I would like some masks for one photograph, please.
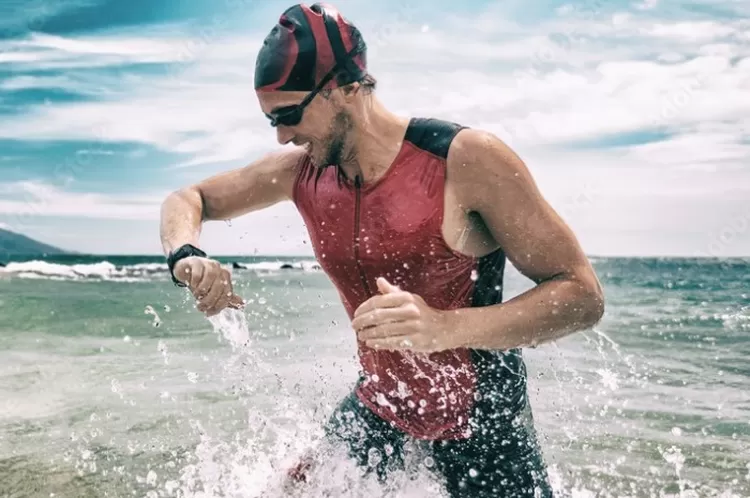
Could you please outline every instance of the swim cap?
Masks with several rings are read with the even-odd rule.
[[[257,57],[255,73],[255,90],[260,91],[311,91],[337,63],[342,70],[324,88],[329,89],[362,80],[366,73],[366,46],[358,29],[347,20],[333,7],[324,3],[316,3],[309,7],[304,4],[296,4],[285,11],[265,39]],[[354,50],[355,56],[349,53]]]

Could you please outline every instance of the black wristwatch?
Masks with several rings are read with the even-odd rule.
[[[178,261],[187,257],[194,256],[207,257],[206,253],[198,248],[190,244],[184,244],[176,250],[171,252],[170,253],[167,259],[167,263],[172,280],[177,287],[186,287],[187,285],[177,279],[174,274],[174,266]]]

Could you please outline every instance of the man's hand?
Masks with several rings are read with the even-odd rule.
[[[401,290],[381,277],[376,281],[381,294],[372,297],[360,305],[355,312],[352,324],[360,340],[364,341],[367,346],[376,349],[399,350],[409,350],[421,352],[436,352],[450,348],[449,341],[451,334],[446,312],[430,307],[420,296]]]
[[[180,259],[175,265],[174,274],[176,279],[186,284],[198,302],[197,309],[209,317],[217,314],[227,307],[238,309],[242,308],[245,304],[242,298],[234,294],[230,272],[215,260],[194,256]]]

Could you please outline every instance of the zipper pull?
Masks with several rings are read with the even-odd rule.
[[[356,188],[360,188],[361,186],[360,180],[360,176],[358,175],[356,175],[354,181],[355,179],[354,183]]]

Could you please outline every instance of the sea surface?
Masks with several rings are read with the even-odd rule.
[[[237,292],[249,302],[245,311],[230,311],[209,320],[195,310],[188,292],[171,284],[161,257],[76,256],[12,262],[0,270],[0,497],[140,497],[241,498],[288,496],[279,487],[281,471],[318,440],[321,425],[340,398],[349,393],[357,374],[354,336],[334,288],[311,258],[220,258],[232,268]],[[598,326],[526,352],[531,403],[545,456],[559,497],[593,498],[598,497],[750,497],[750,259],[592,259],[607,296],[607,313]],[[376,483],[360,477],[344,458],[331,460],[326,472],[312,477],[311,488],[299,496],[386,496]],[[393,497],[442,496],[428,474],[402,481]],[[506,300],[530,288],[533,284],[510,267],[506,276]]]

